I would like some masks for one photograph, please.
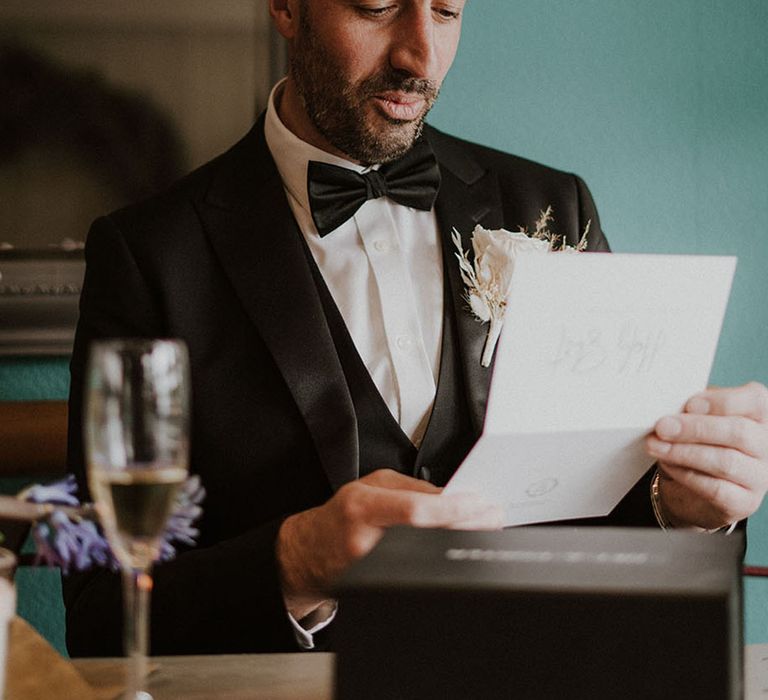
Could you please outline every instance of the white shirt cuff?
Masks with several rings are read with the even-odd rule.
[[[325,604],[299,622],[290,613],[286,613],[293,628],[296,640],[302,650],[311,650],[315,648],[314,639],[314,634],[320,631],[330,624],[334,619],[337,613],[338,605],[336,601],[332,601],[329,606]],[[307,624],[312,625],[309,627],[303,626]]]

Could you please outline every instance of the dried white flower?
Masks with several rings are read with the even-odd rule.
[[[566,244],[565,239],[552,233],[548,228],[553,219],[553,211],[551,206],[542,212],[535,225],[535,231],[529,234],[525,228],[515,233],[504,229],[489,230],[477,225],[473,232],[472,240],[474,263],[470,262],[468,252],[463,250],[460,234],[454,229],[452,235],[462,279],[466,287],[465,298],[477,319],[490,324],[481,360],[482,367],[489,367],[501,331],[506,302],[509,293],[517,255],[522,252],[544,253],[549,252],[579,252],[586,249],[589,222],[579,243],[575,248]]]

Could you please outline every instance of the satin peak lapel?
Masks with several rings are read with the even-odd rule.
[[[263,124],[259,121],[248,136],[224,157],[211,188],[198,208],[213,247],[241,302],[268,347],[306,422],[333,491],[358,476],[358,448],[356,419],[351,399],[316,289],[298,228],[287,201],[280,178],[263,137]]]
[[[441,171],[442,182],[435,207],[443,245],[443,260],[447,270],[455,309],[460,350],[468,403],[473,425],[478,436],[482,431],[493,365],[489,369],[481,366],[481,357],[489,324],[479,322],[471,312],[464,297],[465,287],[460,275],[455,246],[450,238],[454,228],[460,233],[464,250],[472,251],[470,239],[476,224],[489,228],[501,228],[503,221],[497,181],[495,175],[461,153],[438,142],[433,142]]]

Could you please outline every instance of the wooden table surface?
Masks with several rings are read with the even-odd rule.
[[[325,653],[284,654],[156,657],[151,660],[155,669],[150,675],[148,689],[156,700],[333,700],[333,654]],[[122,686],[125,660],[121,659],[77,659],[72,662],[84,679],[93,686],[102,690],[112,688],[103,697],[114,697],[116,688]],[[745,646],[745,700],[768,700],[768,643]]]
[[[333,654],[325,653],[158,657],[151,660],[156,669],[150,676],[148,688],[155,700],[206,700],[210,699],[237,700],[333,700]],[[768,700],[768,644],[747,645],[745,649],[745,700]],[[124,659],[76,659],[73,663],[82,676],[94,687],[107,688],[121,685]]]
[[[745,646],[745,687],[744,700],[768,700],[768,644],[753,644]]]
[[[150,675],[147,689],[155,700],[206,700],[210,699],[239,700],[332,700],[333,654],[324,653],[153,657],[150,663],[156,668]],[[96,688],[113,688],[122,684],[125,662],[121,659],[76,659],[72,662],[83,678]]]

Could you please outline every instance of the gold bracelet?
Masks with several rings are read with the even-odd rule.
[[[660,498],[660,488],[661,474],[658,468],[657,468],[652,479],[650,489],[650,498],[655,518],[660,528],[664,530],[674,529],[664,515]],[[708,534],[713,534],[722,532],[726,535],[730,535],[736,528],[738,522],[734,522],[719,528],[709,529],[703,531]]]
[[[663,530],[671,529],[671,526],[664,515],[661,504],[660,495],[660,487],[661,473],[657,468],[651,481],[650,490],[650,497],[654,515],[658,525]]]

